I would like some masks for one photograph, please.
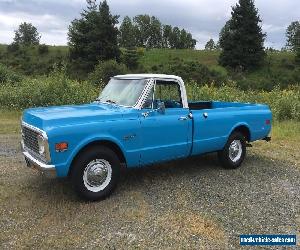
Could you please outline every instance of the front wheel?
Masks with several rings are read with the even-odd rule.
[[[120,171],[120,162],[117,156],[113,151],[108,148],[101,146],[94,146],[83,152],[78,158],[75,162],[73,166],[71,176],[71,180],[78,194],[83,198],[87,200],[94,201],[103,199],[110,195],[116,186],[119,179]]]
[[[224,168],[233,169],[240,167],[245,157],[246,153],[246,141],[244,135],[239,132],[233,132],[230,136],[223,150],[218,152],[218,155],[220,162]]]

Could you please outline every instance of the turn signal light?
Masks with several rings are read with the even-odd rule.
[[[270,120],[268,120],[270,119],[266,120],[266,124],[269,125],[270,125]]]
[[[67,150],[68,148],[68,143],[66,142],[60,142],[62,143],[57,143],[55,144],[55,148],[56,152],[62,152]]]

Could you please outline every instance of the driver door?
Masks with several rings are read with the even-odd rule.
[[[178,83],[174,81],[168,81],[156,80],[154,87],[144,105],[144,107],[141,111],[141,153],[141,159],[140,161],[141,165],[145,165],[158,162],[171,160],[188,156],[190,149],[188,145],[190,131],[192,130],[192,121],[188,118],[189,112],[189,108],[183,108],[180,87]],[[162,101],[165,105],[165,112],[155,110]]]

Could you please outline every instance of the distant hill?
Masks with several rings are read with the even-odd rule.
[[[219,51],[212,51],[185,49],[138,49],[142,52],[139,61],[145,71],[152,72],[154,68],[159,69],[171,63],[178,61],[195,61],[204,65],[211,70],[222,71],[222,74],[228,75],[229,80],[237,81],[241,88],[246,89],[250,86],[255,86],[255,88],[269,89],[275,86],[287,87],[289,85],[300,85],[300,68],[295,65],[294,60],[294,54],[290,52],[268,52],[264,64],[258,69],[252,72],[233,72],[218,65]],[[48,52],[41,54],[38,47],[32,47],[25,53],[6,53],[7,45],[0,45],[0,63],[4,64],[11,67],[17,71],[28,75],[47,74],[54,63],[60,63],[67,59],[68,46],[48,46]]]

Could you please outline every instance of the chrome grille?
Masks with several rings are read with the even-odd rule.
[[[23,126],[22,127],[22,135],[24,143],[24,146],[38,155],[39,154],[38,137],[39,133],[27,127]]]

